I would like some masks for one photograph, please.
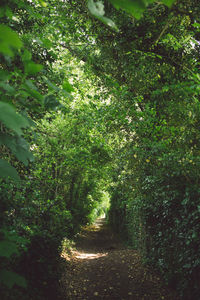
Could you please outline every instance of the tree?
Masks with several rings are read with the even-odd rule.
[[[199,61],[199,4],[196,0],[174,2],[169,0],[159,2],[151,1],[106,1],[104,5],[100,2],[66,1],[45,1],[20,2],[10,1],[2,4],[1,9],[2,24],[0,28],[1,78],[1,96],[0,109],[1,133],[0,140],[1,146],[2,222],[0,254],[5,258],[5,247],[14,249],[2,263],[9,269],[15,253],[20,252],[21,266],[34,260],[38,268],[45,270],[40,281],[31,270],[28,274],[21,270],[29,282],[36,283],[37,289],[33,290],[33,297],[38,297],[36,290],[42,288],[41,283],[49,274],[46,267],[49,259],[57,255],[64,235],[73,236],[80,226],[92,220],[101,205],[99,198],[109,190],[111,197],[110,220],[117,230],[124,231],[129,242],[141,249],[146,260],[159,268],[169,282],[174,282],[181,296],[187,299],[198,298],[199,294],[198,282],[199,266],[198,250],[199,214],[199,167]],[[15,283],[24,285],[24,279],[10,273],[10,280],[3,282],[12,287]],[[10,235],[14,227],[17,232],[14,237]],[[50,256],[44,254],[48,247]],[[28,252],[24,251],[27,242]],[[44,259],[43,264],[36,263]],[[20,239],[26,237],[26,242]]]

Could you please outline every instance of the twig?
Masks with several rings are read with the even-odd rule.
[[[165,25],[163,29],[155,42],[154,45],[156,45],[159,41],[167,29],[169,25],[173,20],[174,18],[175,20],[175,16],[173,16]]]

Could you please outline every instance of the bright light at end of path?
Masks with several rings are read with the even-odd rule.
[[[89,253],[78,253],[80,254],[76,255],[76,258],[79,259],[88,259],[86,260],[91,259],[96,259],[102,257],[107,256],[108,253],[99,253],[95,254]]]

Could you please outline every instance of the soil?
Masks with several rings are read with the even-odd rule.
[[[63,263],[63,273],[61,283],[62,300],[71,300],[78,299],[82,300],[91,299],[130,300],[128,299],[145,300],[178,300],[173,291],[166,287],[158,274],[142,263],[140,255],[137,251],[129,249],[122,244],[119,239],[106,224],[104,219],[98,219],[94,225],[83,228],[76,241],[75,248],[69,253],[62,253]]]

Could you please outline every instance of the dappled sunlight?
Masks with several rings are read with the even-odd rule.
[[[87,252],[80,252],[76,250],[72,250],[71,249],[70,254],[65,252],[64,250],[62,254],[61,253],[61,257],[68,261],[73,260],[87,260],[98,259],[104,257],[106,257],[108,254],[108,252],[91,253]]]
[[[71,248],[70,255],[66,255],[65,259],[69,261],[66,264],[66,272],[63,272],[63,276],[61,281],[64,289],[64,299],[74,300],[75,299],[114,299],[157,300],[163,299],[170,300],[177,300],[172,293],[161,285],[159,276],[149,269],[144,266],[139,253],[132,249],[124,248],[117,238],[110,230],[109,226],[105,226],[105,218],[98,218],[94,224],[84,227],[83,231],[79,234],[74,248]],[[95,225],[99,225],[99,230],[94,232]]]
[[[82,230],[86,231],[85,232],[86,235],[87,233],[88,232],[95,232],[100,230],[103,224],[104,225],[106,223],[106,219],[104,214],[102,217],[97,218],[93,224],[87,225],[82,227]],[[83,235],[85,234],[81,233],[82,236],[85,236]]]
[[[91,253],[85,252],[80,252],[76,250],[71,250],[70,256],[68,253],[64,252],[62,253],[61,257],[68,261],[69,261],[72,259],[89,260],[96,259],[103,257],[106,257],[108,254],[108,252]]]
[[[107,253],[78,253],[75,257],[78,259],[87,260],[96,259],[107,256],[109,254]]]

